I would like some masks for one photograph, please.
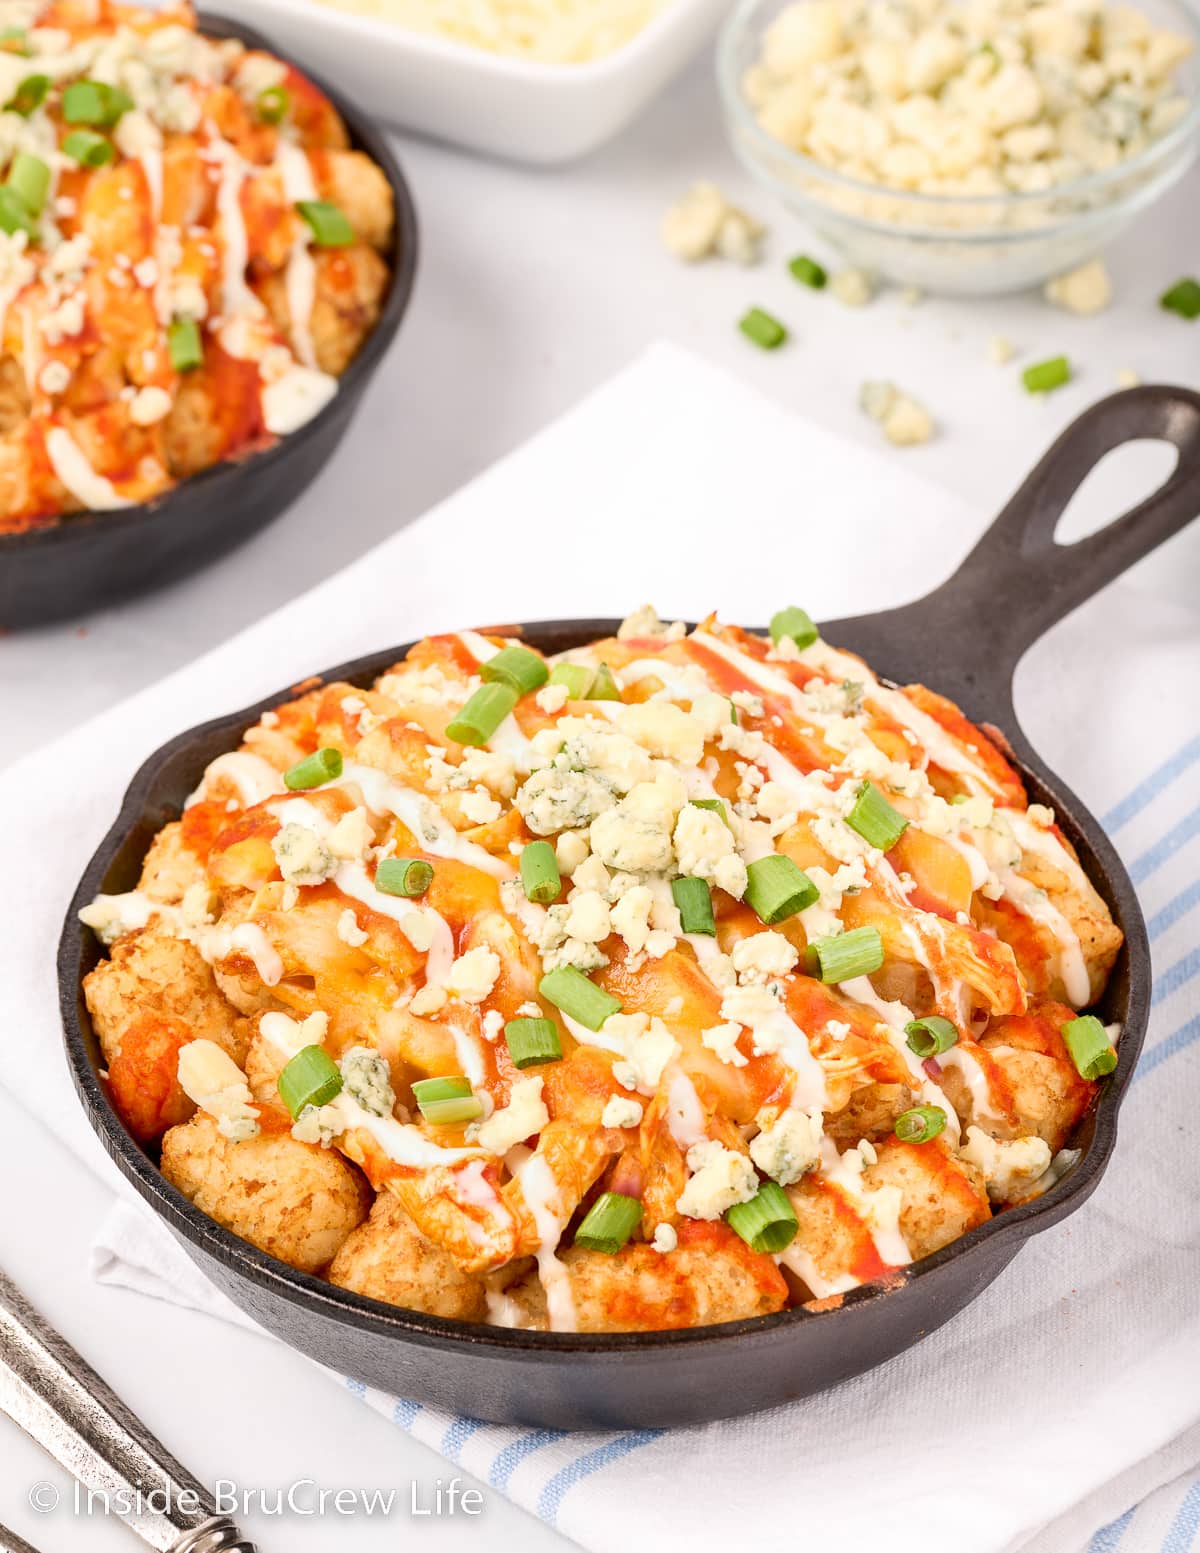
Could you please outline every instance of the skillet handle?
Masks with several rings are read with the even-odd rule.
[[[924,599],[891,616],[909,615],[908,629],[955,644],[954,660],[936,665],[934,683],[969,709],[972,715],[1013,726],[1012,675],[1026,649],[1053,625],[1188,524],[1200,511],[1200,394],[1178,387],[1142,386],[1112,396],[1091,407],[1057,439],[954,574]],[[1086,476],[1107,453],[1128,442],[1146,438],[1168,441],[1178,449],[1178,463],[1167,480],[1147,498],[1097,532],[1063,546],[1053,538],[1061,516]]]

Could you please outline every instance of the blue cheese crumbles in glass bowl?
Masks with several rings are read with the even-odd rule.
[[[970,295],[1015,290],[1073,269],[1103,247],[1188,169],[1200,138],[1196,15],[1180,0],[1147,0],[1138,7],[1081,0],[746,0],[728,21],[719,49],[718,69],[727,124],[735,151],[755,176],[858,265],[907,284]]]

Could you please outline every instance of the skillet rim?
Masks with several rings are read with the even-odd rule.
[[[47,524],[0,536],[0,566],[62,547],[69,552],[71,541],[89,539],[98,533],[120,535],[173,518],[176,506],[195,492],[218,508],[233,487],[263,471],[264,480],[285,457],[322,433],[340,412],[353,419],[359,399],[394,340],[412,299],[419,252],[418,227],[412,192],[399,161],[381,129],[343,97],[342,93],[255,27],[222,12],[203,9],[197,12],[197,32],[220,41],[231,38],[269,52],[305,77],[325,95],[344,121],[352,149],[365,151],[383,172],[393,195],[395,215],[393,240],[389,254],[390,278],[385,305],[376,324],[345,372],[337,380],[337,392],[312,420],[261,449],[244,451],[180,480],[157,498],[110,511],[87,510],[58,516]],[[336,443],[319,468],[324,469],[336,452]],[[201,562],[186,569],[189,576],[206,563]]]
[[[586,1361],[634,1360],[652,1350],[667,1354],[713,1343],[769,1335],[804,1322],[841,1316],[845,1329],[859,1312],[920,1279],[932,1279],[955,1263],[1007,1249],[1006,1263],[1024,1241],[1078,1210],[1097,1187],[1115,1149],[1120,1110],[1143,1047],[1149,1014],[1149,952],[1141,910],[1126,870],[1096,819],[1057,777],[1020,755],[1007,752],[1026,783],[1058,806],[1073,845],[1082,840],[1097,865],[1088,875],[1118,917],[1125,941],[1108,986],[1125,969],[1125,1006],[1117,1069],[1102,1084],[1095,1106],[1085,1115],[1072,1145],[1083,1149],[1077,1164],[1042,1196],[1008,1210],[887,1278],[834,1297],[823,1309],[793,1308],[765,1316],[670,1331],[594,1334],[535,1332],[450,1320],[376,1301],[297,1270],[222,1228],[173,1187],[120,1121],[88,1055],[80,969],[92,935],[76,914],[99,891],[104,876],[139,821],[163,766],[218,731],[239,734],[284,699],[323,683],[372,679],[416,644],[409,642],[370,653],[314,673],[239,710],[218,715],[167,740],[143,761],[128,785],[117,816],[90,859],[67,908],[58,950],[57,970],[64,1043],[75,1088],[92,1127],[106,1151],[147,1202],[192,1249],[298,1307],[316,1307],[322,1315],[384,1340],[400,1340],[433,1350],[492,1349],[494,1358],[518,1357],[552,1363],[570,1354]],[[478,629],[526,640],[573,636],[579,643],[615,633],[619,619],[590,617],[487,626]],[[968,1304],[993,1280],[989,1277],[970,1297]]]

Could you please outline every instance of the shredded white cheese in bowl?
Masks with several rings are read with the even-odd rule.
[[[745,0],[724,29],[718,71],[733,148],[752,172],[861,267],[922,288],[970,294],[1020,289],[1081,265],[1118,234],[1131,218],[1186,172],[1200,144],[1200,25],[1183,0],[1145,0],[1137,7],[1096,0]]]
[[[648,25],[670,0],[317,0],[333,9],[385,22],[409,31],[428,34],[498,55],[560,65],[587,63],[611,55],[626,45]]]

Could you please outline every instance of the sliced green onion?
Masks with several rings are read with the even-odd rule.
[[[101,134],[85,129],[72,130],[65,138],[61,148],[64,154],[76,161],[79,165],[92,168],[105,165],[113,159],[115,154],[113,144]]]
[[[559,966],[541,977],[538,988],[540,994],[566,1015],[592,1031],[598,1031],[609,1016],[620,1011],[622,1006],[621,1001],[599,987],[574,966]]]
[[[558,1029],[553,1020],[546,1018],[517,1018],[507,1022],[504,1028],[506,1042],[514,1065],[519,1069],[535,1065],[562,1060],[563,1055]]]
[[[514,708],[518,699],[517,693],[506,684],[494,682],[481,685],[472,695],[447,727],[447,737],[461,745],[484,746]]]
[[[42,211],[51,180],[51,170],[47,163],[30,153],[20,151],[13,159],[6,183],[22,200],[33,216],[37,216]]]
[[[671,891],[674,902],[679,911],[683,932],[714,936],[716,932],[711,892],[709,885],[705,880],[693,877],[679,877],[671,882]]]
[[[584,664],[562,663],[555,666],[549,677],[549,684],[566,686],[569,700],[582,700],[587,699],[597,672]]]
[[[595,674],[594,680],[588,692],[587,699],[595,700],[621,701],[621,693],[610,668],[606,663],[601,663]]]
[[[728,814],[724,800],[717,798],[689,799],[691,805],[717,813],[723,822],[728,826],[729,824]]]
[[[27,30],[19,26],[6,26],[0,33],[0,47],[7,52],[26,55],[30,53]]]
[[[791,274],[797,281],[814,289],[821,289],[826,286],[828,277],[825,268],[808,256],[801,254],[793,258],[789,263],[788,268]]]
[[[750,309],[739,321],[738,327],[747,338],[761,348],[771,350],[781,345],[787,338],[787,331],[784,325],[763,310],[756,307]]]
[[[493,657],[480,665],[480,676],[486,683],[496,682],[506,685],[520,697],[536,690],[546,683],[549,676],[549,670],[544,660],[535,652],[520,646],[510,646],[502,649]]]
[[[69,84],[64,90],[62,97],[62,111],[64,120],[69,124],[85,124],[103,128],[112,128],[123,115],[135,107],[133,99],[123,90],[98,81],[85,80]]]
[[[302,1049],[290,1059],[280,1073],[277,1082],[278,1091],[293,1119],[297,1119],[307,1105],[320,1106],[332,1101],[341,1091],[343,1086],[342,1074],[324,1048],[318,1045],[310,1045]]]
[[[284,784],[290,790],[305,790],[320,786],[341,776],[343,768],[343,758],[341,752],[334,748],[322,748],[298,762],[284,773]]]
[[[893,807],[874,783],[868,780],[863,782],[852,808],[846,816],[846,824],[872,846],[884,852],[889,851],[900,840],[910,822]]]
[[[44,101],[48,93],[51,83],[49,76],[42,74],[33,74],[24,78],[19,84],[13,97],[6,106],[6,110],[14,112],[24,117],[29,117]]]
[[[894,1127],[895,1136],[902,1142],[920,1144],[930,1141],[944,1130],[947,1120],[947,1113],[942,1107],[934,1105],[922,1105],[905,1111],[896,1120]]]
[[[1030,365],[1023,371],[1022,380],[1027,391],[1031,393],[1040,393],[1052,391],[1070,381],[1072,374],[1068,359],[1063,355]]]
[[[388,858],[377,864],[374,883],[377,890],[390,895],[414,899],[423,896],[428,890],[434,878],[434,866],[424,859]]]
[[[204,348],[199,326],[195,319],[180,317],[172,321],[167,330],[169,352],[172,366],[176,372],[183,373],[199,368],[204,362]]]
[[[799,649],[805,649],[817,640],[819,635],[818,628],[805,610],[795,606],[790,606],[779,611],[772,617],[769,628],[771,639],[776,645],[784,638],[791,638]]]
[[[643,1214],[642,1204],[639,1199],[612,1192],[605,1192],[594,1203],[576,1232],[573,1243],[581,1248],[614,1255],[621,1250],[641,1221]]]
[[[526,898],[540,905],[547,906],[556,900],[561,890],[561,878],[554,847],[546,840],[536,840],[526,845],[521,852],[519,866],[522,885]]]
[[[6,185],[0,185],[0,229],[10,235],[22,230],[33,240],[37,235],[37,227],[29,210],[17,192]]]
[[[1077,1070],[1085,1080],[1096,1080],[1110,1074],[1117,1065],[1117,1054],[1101,1021],[1091,1014],[1075,1018],[1061,1026],[1061,1033]]]
[[[1160,299],[1160,307],[1190,321],[1200,317],[1200,282],[1192,278],[1184,278],[1168,289]]]
[[[806,873],[790,859],[780,854],[773,854],[748,864],[747,872],[748,881],[744,896],[745,902],[767,926],[781,922],[814,904],[819,898],[819,890]]]
[[[959,1038],[958,1030],[952,1022],[940,1016],[930,1016],[906,1023],[905,1031],[909,1048],[921,1059],[936,1057],[956,1045]]]
[[[274,125],[280,124],[287,116],[291,103],[290,93],[281,84],[265,88],[259,92],[256,102],[258,115],[263,122]]]
[[[865,926],[840,934],[817,940],[807,947],[806,967],[825,984],[839,983],[878,971],[884,963],[884,951],[880,931],[872,926]]]
[[[322,247],[343,247],[352,244],[355,239],[354,229],[345,214],[333,203],[320,200],[303,200],[296,203],[296,210],[312,230],[314,243]]]
[[[455,1125],[475,1120],[483,1114],[484,1107],[480,1099],[474,1095],[470,1082],[464,1076],[422,1079],[413,1083],[412,1089],[422,1116],[431,1123],[437,1125]]]
[[[785,1249],[798,1233],[798,1219],[790,1201],[781,1187],[775,1181],[766,1181],[750,1201],[734,1205],[725,1214],[727,1224],[756,1252],[775,1254]]]

